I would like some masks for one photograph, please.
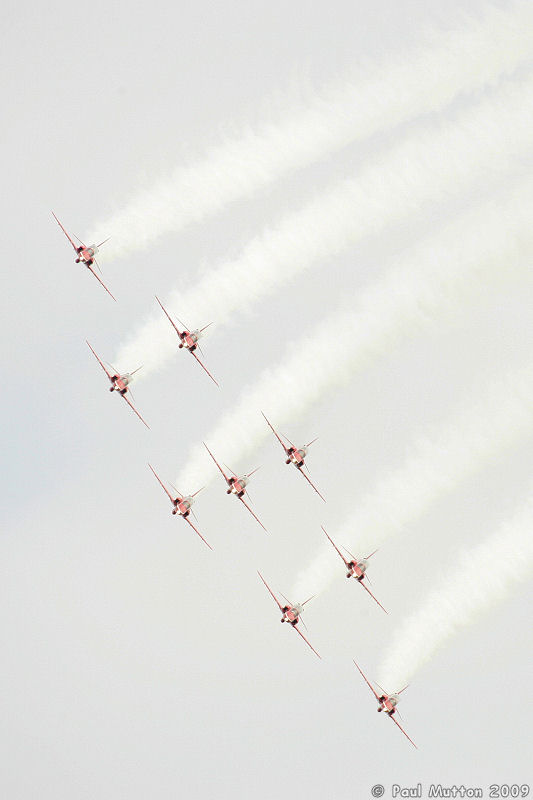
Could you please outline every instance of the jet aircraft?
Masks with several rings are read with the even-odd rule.
[[[282,614],[281,623],[287,622],[291,625],[318,657],[322,658],[297,626],[300,620],[303,622],[302,614],[304,606],[314,597],[314,595],[306,600],[302,603],[293,604],[286,598],[282,595],[286,601],[286,604],[282,605],[277,598],[259,571],[258,574],[268,591],[278,606]]]
[[[395,717],[397,710],[397,706],[400,699],[399,696],[408,686],[403,687],[400,691],[394,694],[387,694],[380,686],[381,694],[377,693],[360,668],[354,659],[354,664],[360,673],[374,695],[378,703],[377,711],[380,712],[384,711],[399,728],[414,747],[418,749],[416,745],[400,724]]]
[[[150,463],[149,465],[151,470],[173,505],[172,514],[181,516],[187,522],[210,549],[213,549],[199,531],[189,519],[195,496],[203,489],[200,489],[191,495],[183,496],[176,488],[176,498],[170,493]]]
[[[76,244],[56,216],[54,212],[51,212],[76,252],[76,263],[83,263],[90,271],[103,287],[110,296],[116,301],[116,299],[92,267],[94,263],[100,269],[96,257],[100,247],[110,239],[105,240],[98,245],[92,245],[88,246],[78,239],[79,245]]]
[[[349,562],[333,541],[323,526],[321,526],[328,539],[344,562],[347,569],[346,578],[354,577],[384,611],[388,613],[386,610],[373,594],[363,582],[366,576],[366,572],[368,565],[368,559],[375,554],[376,550],[369,555],[362,559],[358,559],[350,553],[351,559]]]
[[[198,357],[194,351],[199,347],[199,341],[203,333],[212,323],[209,324],[200,329],[193,330],[189,330],[178,320],[183,327],[181,332],[157,296],[156,300],[167,317],[179,337],[180,342],[178,346],[180,349],[184,348],[188,350],[216,385],[219,386],[217,381]]]
[[[311,480],[304,470],[305,466],[304,462],[309,447],[317,440],[316,438],[304,446],[298,448],[286,437],[289,442],[290,446],[286,446],[281,437],[274,428],[264,413],[262,412],[267,423],[285,451],[286,458],[285,463],[288,465],[292,463],[298,470],[321,498],[325,503],[325,499],[318,489]]]
[[[227,475],[204,442],[206,449],[224,478],[228,487],[226,491],[228,495],[233,494],[238,498],[261,526],[266,531],[265,527],[244,499],[244,497],[248,483],[250,478],[259,468],[254,469],[249,473],[240,477],[235,473]]]
[[[130,384],[135,373],[143,367],[139,367],[131,373],[120,374],[114,367],[112,372],[110,372],[96,353],[88,341],[86,342],[88,346],[106,374],[111,383],[110,392],[117,391],[122,397],[147,428],[149,428],[148,424],[134,406],[127,396],[128,391],[130,391]]]

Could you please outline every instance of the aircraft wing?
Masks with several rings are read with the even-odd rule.
[[[347,567],[348,567],[349,563],[345,558],[340,550],[333,541],[323,526],[321,526],[325,534]]]
[[[229,487],[230,485],[231,487],[231,483],[228,477],[207,446],[204,441],[204,447],[205,445],[206,449],[224,478]]]
[[[78,253],[78,246],[76,245],[71,237],[58,219],[53,211],[52,212],[52,213],[54,217],[66,236],[73,247],[76,253]],[[85,244],[84,246],[82,242],[83,247],[85,247]]]
[[[207,546],[212,550],[213,550],[212,546],[210,545],[194,525],[188,518],[189,517],[183,517],[184,520],[188,523]]]
[[[203,363],[194,352],[190,351],[189,351],[191,354],[197,361],[204,370],[216,385],[219,386],[218,382],[216,380]]]
[[[416,749],[418,749],[416,744],[414,742],[409,736],[397,720],[396,721],[395,715],[389,715],[391,720],[395,723],[406,737]]]
[[[321,657],[301,631],[299,629],[297,625],[293,625],[295,626],[292,626],[296,631],[303,639],[307,644],[320,659]]]
[[[150,428],[150,427],[146,421],[143,418],[129,399],[126,394],[122,394],[124,395],[121,395],[125,401],[148,429]]]
[[[105,372],[109,380],[112,382],[112,375],[105,366],[88,341],[86,339],[86,342],[88,345],[93,354]]]
[[[265,413],[261,412],[265,419],[267,423],[282,446],[286,454],[288,451],[288,449],[277,432],[264,414]]]
[[[326,502],[325,498],[323,496],[311,480],[309,476],[304,472],[302,467],[298,467],[298,469],[303,476],[305,478],[315,491],[321,498],[324,502]]]
[[[386,610],[377,599],[364,583],[364,579],[357,582],[369,593],[369,594],[375,601],[385,612],[385,613],[389,613]]]
[[[258,574],[268,591],[275,601],[281,611],[283,611],[283,607],[274,594],[259,571],[258,570]]]
[[[268,533],[267,529],[265,527],[250,507],[241,496],[239,499],[252,515],[264,530]]]
[[[173,504],[174,506],[175,500],[175,499],[168,490],[160,478],[155,471],[151,464],[148,464],[151,470],[161,486]],[[178,499],[182,499],[179,496]]]
[[[94,271],[90,265],[86,265],[87,267],[103,287],[106,291],[112,298],[112,299],[116,301],[116,298],[115,298],[96,272]]]
[[[180,340],[183,338],[182,334],[179,330],[167,311],[157,296],[156,295],[156,299],[158,303],[167,317],[171,324],[175,330]]]
[[[379,696],[366,677],[354,659],[354,663],[356,667],[371,690],[375,697],[378,701],[379,703]]]

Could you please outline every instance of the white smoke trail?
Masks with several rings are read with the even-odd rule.
[[[426,126],[373,165],[364,169],[357,180],[344,181],[297,211],[287,215],[277,227],[264,233],[251,241],[237,260],[223,263],[211,271],[189,290],[173,292],[166,305],[194,328],[215,320],[218,328],[239,310],[255,302],[322,258],[335,254],[362,237],[379,231],[388,223],[405,219],[428,203],[456,197],[478,181],[485,186],[518,165],[520,157],[531,152],[531,131],[533,127],[533,76],[499,88],[497,92],[460,115],[457,120]],[[142,379],[165,364],[176,352],[175,334],[159,309],[120,349],[114,364],[144,363]]]
[[[523,508],[496,533],[476,547],[459,555],[459,564],[450,567],[450,571],[423,600],[419,608],[397,629],[379,670],[380,684],[387,687],[399,687],[408,683],[414,674],[456,633],[475,622],[481,614],[506,598],[517,583],[530,577],[533,566],[533,498],[530,498]]]
[[[405,463],[379,480],[373,491],[357,500],[357,509],[337,531],[328,531],[333,540],[346,546],[361,558],[378,547],[391,536],[405,532],[407,524],[414,522],[439,496],[450,491],[469,475],[481,468],[497,453],[533,430],[533,367],[508,374],[482,393],[483,398],[464,410],[441,430],[415,443]],[[302,597],[311,586],[314,592],[322,590],[339,575],[339,560],[330,544],[326,542],[308,566],[298,575],[293,595]]]
[[[458,95],[493,84],[501,75],[510,73],[525,59],[530,58],[533,44],[533,10],[529,1],[511,3],[509,11],[489,5],[479,20],[463,16],[455,20],[456,30],[435,33],[427,38],[428,44],[390,63],[368,65],[356,82],[332,87],[307,105],[298,108],[277,123],[267,123],[256,131],[246,130],[239,136],[211,149],[204,158],[190,165],[179,168],[147,190],[141,192],[111,218],[100,222],[86,241],[96,241],[113,236],[102,255],[102,259],[124,256],[145,247],[168,231],[176,231],[217,211],[233,201],[250,197],[258,190],[293,170],[353,141],[365,139],[380,129],[387,129],[421,113],[441,110]]]
[[[533,197],[533,184],[527,181],[511,199],[498,198],[474,208],[436,235],[412,249],[399,259],[394,269],[373,286],[358,294],[347,312],[338,310],[313,329],[313,334],[293,343],[286,357],[277,366],[264,370],[255,384],[245,390],[206,438],[210,447],[232,464],[254,449],[260,441],[271,434],[260,412],[262,410],[278,425],[305,409],[348,378],[371,358],[390,347],[400,338],[418,325],[425,325],[441,307],[450,307],[481,282],[486,284],[502,273],[502,263],[506,274],[530,264],[533,250],[533,229],[530,222],[530,210]],[[180,487],[192,487],[206,484],[215,474],[216,469],[200,444],[193,448],[187,463],[177,482]]]

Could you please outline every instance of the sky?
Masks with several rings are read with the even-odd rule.
[[[265,4],[236,2],[172,5],[150,4],[7,5],[0,37],[6,123],[2,129],[3,219],[2,476],[2,796],[13,798],[236,798],[370,798],[372,786],[462,785],[530,783],[529,722],[531,560],[527,534],[532,518],[531,329],[533,243],[528,222],[533,190],[530,137],[533,27],[529,3],[479,0]],[[402,722],[418,749],[380,714],[352,659],[374,680],[410,678],[401,702]],[[177,347],[154,296],[194,328],[212,322],[202,345],[203,357],[220,388]],[[259,569],[276,593],[317,595],[305,608],[306,635],[322,657],[320,661],[285,624],[257,575]],[[268,534],[224,488],[201,442],[240,473],[261,467],[250,481],[251,501]],[[133,387],[135,405],[150,425],[148,431],[109,387],[86,343],[123,371],[144,364]],[[80,264],[51,214],[52,209],[70,232],[90,241],[111,237],[98,259],[116,304]],[[369,566],[370,587],[388,614],[351,580],[320,526],[343,546],[376,549]],[[198,526],[213,552],[171,510],[147,463],[186,494],[206,485],[195,505]],[[284,459],[259,410],[297,444],[319,437],[306,457],[311,477],[326,498],[326,504]]]

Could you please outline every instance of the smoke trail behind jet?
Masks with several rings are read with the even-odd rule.
[[[530,576],[533,568],[533,498],[530,498],[521,510],[496,533],[477,546],[460,554],[456,564],[450,564],[448,572],[422,601],[420,607],[398,627],[379,670],[380,684],[387,687],[399,687],[405,685],[422,666],[457,633],[476,622],[481,614],[505,599],[517,584]]]
[[[439,431],[415,443],[405,463],[379,480],[374,490],[366,496],[357,499],[356,510],[337,531],[328,531],[337,544],[343,544],[358,557],[377,548],[390,537],[406,532],[408,524],[414,522],[437,498],[450,491],[471,474],[491,461],[495,454],[533,431],[533,366],[508,374],[483,392],[477,402],[462,411],[449,423]],[[298,576],[293,596],[300,596],[312,586],[312,591],[322,590],[342,572],[339,559],[327,541],[309,565]]]
[[[363,237],[381,230],[389,223],[407,219],[428,204],[459,196],[477,182],[486,186],[522,163],[522,158],[530,153],[533,124],[533,76],[505,86],[488,98],[458,116],[456,120],[426,126],[361,172],[358,179],[343,181],[296,211],[289,214],[274,228],[263,233],[251,241],[238,259],[224,263],[208,272],[197,284],[187,289],[175,291],[165,303],[167,309],[195,328],[216,320],[217,330],[239,310],[244,310],[320,260],[336,254]],[[124,364],[140,362],[144,364],[142,379],[155,370],[163,367],[176,353],[175,335],[159,309],[120,349],[113,363]]]
[[[244,130],[241,135],[214,147],[195,163],[178,168],[149,188],[135,195],[127,205],[108,219],[100,222],[86,240],[97,241],[111,234],[112,238],[102,255],[103,259],[124,257],[147,246],[169,231],[177,231],[220,210],[233,201],[249,198],[260,189],[294,170],[354,141],[365,139],[381,129],[387,129],[417,115],[441,110],[459,94],[492,85],[501,75],[510,73],[531,54],[533,42],[533,10],[530,2],[514,2],[508,10],[489,6],[479,18],[458,17],[455,22],[455,30],[427,35],[428,44],[384,64],[370,64],[354,82],[329,88],[306,106],[301,105],[276,123],[267,123],[255,130]]]
[[[277,365],[264,370],[254,385],[246,388],[205,439],[215,452],[222,453],[229,463],[235,464],[271,434],[260,412],[264,411],[278,426],[306,409],[351,376],[371,359],[393,346],[401,337],[426,324],[440,309],[454,306],[482,281],[486,284],[504,272],[511,275],[514,269],[529,269],[533,247],[533,229],[530,223],[530,210],[533,197],[533,184],[527,181],[510,199],[501,197],[483,203],[403,255],[389,274],[354,298],[349,311],[337,310],[313,329],[313,333],[293,343],[286,357]],[[193,448],[188,461],[177,482],[180,487],[203,485],[213,478],[215,473],[202,445]]]

